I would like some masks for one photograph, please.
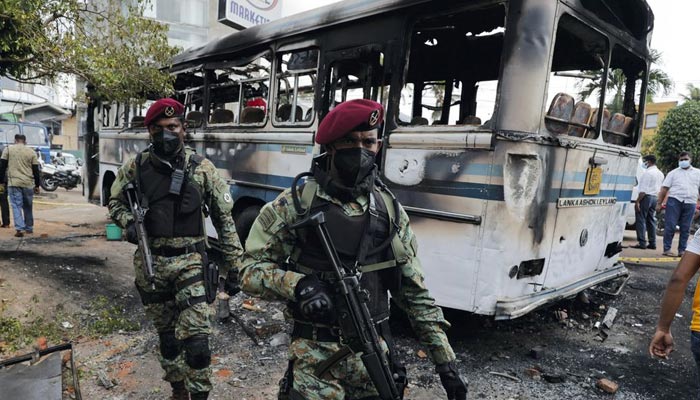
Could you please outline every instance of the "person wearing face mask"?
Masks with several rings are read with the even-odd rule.
[[[632,248],[656,250],[656,232],[657,222],[656,218],[657,194],[660,190],[664,179],[664,175],[656,166],[656,158],[653,154],[642,157],[643,163],[642,165],[644,170],[639,178],[638,189],[638,196],[635,203],[635,220],[638,244],[631,246]]]
[[[331,110],[320,123],[315,139],[327,151],[314,159],[311,171],[297,176],[291,187],[263,207],[249,234],[239,276],[241,289],[250,295],[287,302],[286,316],[293,322],[287,372],[280,383],[280,399],[313,400],[379,399],[378,393],[363,364],[360,353],[339,357],[343,343],[336,313],[335,276],[318,236],[309,228],[293,229],[294,224],[319,211],[325,212],[325,225],[342,263],[361,271],[359,283],[369,296],[368,308],[378,333],[386,345],[393,375],[400,392],[405,385],[405,369],[398,363],[389,326],[389,292],[394,302],[406,312],[422,345],[427,349],[449,399],[466,400],[467,384],[458,371],[454,353],[445,334],[449,325],[426,288],[417,254],[416,239],[410,227],[407,214],[379,177],[375,160],[382,143],[378,135],[384,116],[382,105],[370,100],[361,99],[341,103]]]
[[[665,226],[663,242],[664,249],[663,256],[675,256],[671,249],[676,226],[680,226],[678,250],[678,257],[683,256],[687,243],[692,219],[695,212],[700,190],[700,170],[691,166],[691,158],[689,153],[684,151],[679,154],[678,168],[670,171],[664,180],[658,196],[657,207],[658,213],[665,203]]]
[[[156,101],[149,108],[144,119],[150,138],[150,146],[122,166],[112,187],[108,206],[111,218],[126,231],[127,240],[133,243],[138,241],[133,216],[124,192],[130,183],[136,188],[137,196],[146,212],[144,223],[153,260],[154,278],[152,282],[144,275],[140,250],[134,253],[135,283],[148,317],[152,320],[160,339],[160,363],[165,372],[164,379],[172,386],[172,400],[206,400],[212,388],[210,363],[211,355],[208,338],[211,332],[210,319],[212,312],[207,294],[218,284],[218,279],[202,273],[207,263],[207,242],[205,216],[210,216],[217,233],[224,260],[231,268],[235,277],[242,250],[231,215],[232,201],[228,185],[211,162],[185,146],[184,106],[176,100],[167,98]]]

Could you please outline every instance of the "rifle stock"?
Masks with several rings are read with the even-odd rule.
[[[335,284],[338,297],[342,300],[336,304],[339,325],[343,342],[353,353],[362,353],[361,359],[379,395],[382,400],[399,400],[403,398],[403,394],[399,390],[390,366],[390,361],[381,344],[380,339],[368,308],[369,296],[367,292],[361,288],[357,274],[343,266],[325,224],[325,213],[321,211],[311,215],[290,227],[294,229],[310,226],[314,229],[331,264],[338,280]]]
[[[138,245],[142,259],[142,266],[144,275],[154,290],[155,288],[155,276],[153,266],[153,259],[148,241],[148,236],[146,231],[144,222],[146,213],[148,210],[142,207],[136,193],[136,189],[133,183],[129,183],[125,188],[125,192],[133,217],[138,240],[137,246]]]

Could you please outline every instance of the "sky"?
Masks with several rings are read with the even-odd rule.
[[[700,88],[700,48],[696,41],[698,18],[700,14],[700,0],[647,0],[655,15],[655,24],[651,47],[658,50],[662,53],[662,64],[656,67],[666,71],[674,82],[674,87],[668,95],[658,96],[654,99],[656,102],[681,100],[681,94],[687,93],[686,86],[689,82]],[[283,0],[283,14],[288,15],[333,3],[338,0]]]

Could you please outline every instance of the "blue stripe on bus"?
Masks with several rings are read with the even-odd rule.
[[[388,185],[394,190],[406,192],[411,191],[486,200],[504,201],[504,185],[497,185],[467,182],[424,179],[421,184],[405,189],[401,186],[392,184]],[[293,178],[284,176],[270,175],[248,172],[236,171],[233,175],[233,179],[283,188],[287,188],[291,186]],[[577,197],[583,197],[583,187],[578,188],[551,188],[548,201],[555,202],[560,198]],[[616,197],[618,201],[631,201],[632,190],[601,190],[598,195],[584,197]],[[276,193],[272,190],[259,189],[260,193],[267,192]],[[238,198],[232,191],[233,198]],[[267,194],[266,199],[271,195]]]
[[[460,170],[459,175],[503,177],[504,173],[503,165],[495,164],[494,165],[482,163],[470,163]],[[427,175],[432,178],[438,178],[444,175],[444,171],[451,171],[453,165],[458,165],[461,169],[462,167],[457,160],[453,161],[448,158],[439,160],[435,159],[431,160],[430,173]],[[555,171],[553,175],[553,181],[559,181],[564,180],[564,183],[573,182],[585,182],[586,176],[586,172],[571,172]],[[603,173],[602,184],[622,184],[635,185],[636,181],[635,176],[619,175],[609,174]]]

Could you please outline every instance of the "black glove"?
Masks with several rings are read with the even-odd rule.
[[[127,226],[126,231],[126,240],[130,243],[138,245],[138,237],[136,228],[135,223],[132,222]]]
[[[454,363],[452,362],[436,365],[436,372],[439,374],[441,382],[447,394],[447,400],[466,400],[467,397],[468,385],[464,379],[460,375]]]
[[[240,288],[238,282],[238,271],[234,269],[230,269],[228,273],[224,285],[224,290],[229,296],[233,296],[240,292]]]
[[[331,285],[322,281],[316,275],[307,275],[298,282],[295,288],[295,298],[298,306],[298,310],[303,317],[315,322],[330,322],[334,319],[333,292]]]

